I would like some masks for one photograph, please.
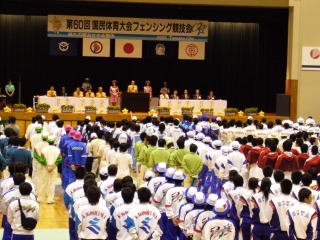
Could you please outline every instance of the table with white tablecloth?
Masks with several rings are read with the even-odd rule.
[[[173,113],[173,111],[177,111],[179,114],[181,111],[181,107],[190,106],[194,107],[194,112],[200,111],[201,108],[213,108],[214,113],[223,112],[224,114],[224,111],[227,107],[227,101],[225,100],[184,100],[164,99],[160,99],[159,104],[161,106],[168,106],[171,108],[170,112]]]
[[[75,111],[79,109],[84,110],[85,106],[96,106],[97,110],[102,109],[100,108],[106,109],[109,104],[109,98],[97,98],[77,97],[59,97],[61,96],[56,97],[40,96],[38,98],[38,103],[45,103],[51,105],[49,110],[51,113],[53,109],[56,108],[60,109],[62,105],[73,105]]]

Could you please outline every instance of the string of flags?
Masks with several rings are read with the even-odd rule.
[[[82,56],[87,57],[105,57],[128,58],[150,58],[177,59],[175,58],[186,60],[205,60],[205,42],[200,42],[194,41],[190,42],[186,41],[152,41],[133,39],[117,39],[113,40],[100,38],[85,38],[81,39],[73,38],[50,38],[50,56],[79,56],[82,52]]]

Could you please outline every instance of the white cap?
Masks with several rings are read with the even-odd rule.
[[[185,195],[188,200],[192,200],[193,196],[197,193],[197,188],[192,186],[188,188],[187,188],[185,192]]]
[[[193,117],[194,118],[196,118],[197,120],[198,116],[194,114]]]
[[[315,123],[314,119],[310,118],[309,117],[306,121],[306,125],[315,125]]]
[[[193,203],[196,205],[200,206],[205,204],[206,200],[205,194],[202,192],[198,192],[194,195],[193,199]]]
[[[125,133],[121,133],[118,138],[118,141],[121,145],[123,143],[127,143],[128,139],[126,134]]]
[[[254,118],[252,116],[247,116],[249,117],[246,119],[251,120]]]
[[[46,119],[44,115],[41,115],[41,117],[44,121]]]
[[[107,176],[108,174],[108,167],[102,167],[99,172],[100,175]]]
[[[198,132],[202,132],[202,128],[198,123],[196,126],[196,131]]]
[[[186,174],[185,176],[181,170],[177,170],[177,172],[176,170],[173,176],[173,179],[176,180],[184,180],[186,178]]]
[[[215,204],[218,199],[218,195],[216,194],[209,194],[209,196],[207,198],[206,203],[212,206],[216,205]]]
[[[155,129],[152,127],[148,127],[145,132],[147,132],[145,133],[149,136],[155,135]]]
[[[213,140],[213,145],[216,146],[221,147],[222,145],[222,144],[221,140],[215,140],[214,142]]]
[[[48,138],[48,142],[55,142],[55,138],[56,139],[54,135],[49,135]]]
[[[301,117],[297,119],[297,123],[304,124],[304,119]]]
[[[221,121],[221,117],[217,117],[216,120],[217,121]]]
[[[49,132],[47,131],[43,131],[42,134],[42,138],[48,138],[49,136]]]
[[[165,174],[165,177],[170,178],[172,179],[174,174],[176,170],[176,169],[171,167],[169,168],[168,168]]]
[[[218,215],[226,215],[230,210],[230,204],[229,202],[224,200],[225,199],[218,199],[215,204],[213,211]]]
[[[200,134],[199,132],[196,136],[196,139],[202,141],[205,137],[205,135],[204,134],[200,132]]]
[[[132,121],[136,121],[137,119],[136,115],[135,117],[134,115],[132,118]]]
[[[84,118],[90,121],[91,119],[91,117],[89,116],[87,116]]]
[[[299,127],[299,123],[294,123],[293,126],[294,129],[298,130]]]
[[[237,141],[233,141],[231,144],[232,149],[236,150],[240,149],[240,143]]]
[[[151,170],[147,170],[144,175],[144,179],[147,179],[151,178],[155,176],[154,172]]]
[[[195,131],[188,131],[187,134],[188,137],[194,138],[195,136]]]
[[[97,139],[98,138],[97,133],[93,132],[92,132],[90,136],[91,139]]]
[[[205,137],[203,140],[204,143],[211,143],[211,141],[212,141],[210,137]]]
[[[157,118],[158,116],[155,112],[152,116],[152,118]]]
[[[42,129],[44,127],[40,124],[36,124],[35,127],[35,129]]]
[[[161,162],[155,165],[155,170],[160,173],[165,173],[167,169],[167,164],[165,162]]]

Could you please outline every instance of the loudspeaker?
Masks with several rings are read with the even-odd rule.
[[[277,94],[276,105],[276,114],[279,116],[290,116],[290,96],[285,94]]]

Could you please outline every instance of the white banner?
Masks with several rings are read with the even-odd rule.
[[[169,19],[153,19],[135,18],[113,17],[78,16],[56,15],[48,15],[48,37],[63,37],[86,38],[114,38],[133,39],[150,40],[173,41],[208,41],[208,21],[202,20],[191,20]]]
[[[205,42],[188,42],[180,41],[179,44],[179,50],[178,59],[197,60],[204,60],[205,58]]]
[[[115,42],[115,57],[122,58],[142,58],[142,40],[124,39],[116,39]]]
[[[302,70],[320,70],[320,47],[303,47],[302,52]]]
[[[88,38],[84,38],[83,41],[83,56],[103,57],[110,57],[110,39],[98,39]]]

